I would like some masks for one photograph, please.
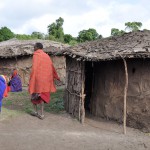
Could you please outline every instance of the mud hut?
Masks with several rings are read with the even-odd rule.
[[[63,85],[65,82],[66,66],[65,57],[61,55],[61,51],[65,48],[69,46],[67,45],[56,42],[47,40],[23,40],[11,39],[13,40],[3,41],[5,42],[0,42],[0,74],[4,74],[8,76],[9,77],[12,71],[12,69],[17,68],[21,77],[23,85],[25,86],[28,84],[29,80],[29,76],[32,63],[33,47],[36,42],[40,42],[42,43],[44,48],[43,48],[46,53],[49,54],[52,60],[60,78]]]
[[[150,31],[146,30],[145,31],[141,31],[126,33],[122,36],[105,38],[90,42],[83,43],[76,46],[67,48],[64,53],[66,56],[66,80],[65,103],[65,109],[71,114],[77,118],[82,122],[84,122],[84,119],[88,113],[92,114],[94,116],[107,119],[116,121],[120,123],[124,122],[124,132],[126,124],[131,127],[140,129],[145,132],[150,132]]]

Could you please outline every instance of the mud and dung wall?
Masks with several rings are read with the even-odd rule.
[[[117,122],[122,122],[123,114],[123,100],[124,92],[125,76],[124,65],[122,60],[117,61],[99,62],[94,64],[94,78],[92,95],[91,102],[91,108],[92,114],[109,119],[119,121]],[[150,60],[148,59],[129,59],[131,60],[127,60],[128,72],[129,81],[127,97],[127,125],[136,128],[138,128],[146,132],[150,132],[150,76]]]
[[[24,86],[27,86],[29,82],[29,78],[32,64],[32,56],[25,56],[23,57],[18,57],[17,59],[15,58],[4,59],[0,59],[0,74],[3,74],[7,76],[8,77],[10,77],[13,69],[16,68],[17,68],[19,74],[21,78],[22,82]],[[61,83],[61,85],[65,84],[66,69],[66,65],[65,58],[62,56],[56,57],[58,56],[51,56],[51,58],[55,67],[59,77],[60,77]]]

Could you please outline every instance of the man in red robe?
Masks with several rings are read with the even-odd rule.
[[[50,101],[50,92],[56,92],[55,84],[54,83],[54,79],[60,80],[54,67],[49,55],[46,54],[43,50],[43,45],[40,43],[36,43],[34,46],[34,52],[31,72],[30,76],[29,87],[29,92],[31,95],[31,103],[32,101],[34,108],[34,112],[31,114],[41,119],[45,118],[44,117],[43,111],[44,107],[44,103],[49,103]],[[41,106],[41,113],[38,112],[37,107],[38,104],[42,105]]]

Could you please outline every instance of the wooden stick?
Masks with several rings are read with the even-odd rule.
[[[79,97],[83,97],[82,96],[75,93],[70,92],[67,88],[66,89],[71,95],[75,95]]]
[[[79,113],[79,121],[81,121],[81,100],[82,94],[80,93],[79,106],[79,111],[78,109]]]
[[[85,66],[84,67],[85,63],[83,63],[82,74],[82,83],[81,96],[82,94],[81,101],[81,113],[82,111],[81,116],[82,114],[81,118],[81,122],[83,125],[85,118],[85,111],[84,104],[85,96],[84,92],[85,84],[85,76],[84,69],[83,69]]]
[[[81,74],[82,72],[77,71],[68,69],[69,72],[72,72],[76,73]]]
[[[127,109],[126,102],[127,104],[126,99],[127,95],[128,83],[128,77],[127,64],[125,59],[123,58],[122,58],[124,63],[125,71],[125,81],[124,94],[124,111],[123,115],[124,113],[123,124],[124,130],[124,134],[126,134],[126,121],[127,115],[126,117]]]

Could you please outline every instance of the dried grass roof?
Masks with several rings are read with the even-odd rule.
[[[150,32],[149,30],[145,30],[143,31],[139,31],[127,33],[121,36],[116,36],[101,39],[89,42],[87,42],[80,44],[76,46],[67,48],[64,53],[65,55],[69,55],[70,57],[75,58],[80,61],[80,60],[95,61],[107,60],[120,59],[121,57],[128,58],[138,58],[136,57],[145,58],[150,58]]]
[[[7,41],[1,42],[0,43],[0,56],[1,58],[16,57],[26,55],[32,55],[34,51],[33,52],[33,47],[36,42],[40,42],[42,43],[44,48],[43,49],[45,52],[53,55],[61,55],[63,49],[68,47],[68,45],[53,41],[47,40],[22,40],[12,39]]]

